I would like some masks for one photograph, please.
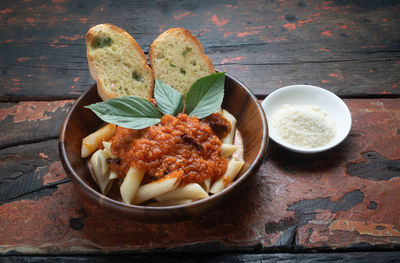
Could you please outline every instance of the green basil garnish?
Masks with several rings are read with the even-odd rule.
[[[106,101],[93,104],[84,107],[90,109],[101,119],[106,122],[115,124],[126,128],[135,129],[141,129],[157,124],[161,119],[162,115],[154,105],[149,101],[143,98],[131,96],[125,97],[120,97],[107,100]]]
[[[132,96],[120,97],[89,105],[84,107],[90,109],[101,119],[106,122],[115,124],[126,128],[135,129],[142,129],[157,124],[161,119],[162,115],[160,111],[164,114],[176,116],[184,110],[187,115],[194,116],[200,119],[206,117],[219,109],[223,101],[224,91],[225,73],[220,72],[198,79],[191,87],[185,98],[185,103],[182,95],[174,89],[160,80],[156,78],[154,90],[154,97],[157,103],[158,109],[150,102],[143,98]]]
[[[181,93],[171,87],[160,80],[156,79],[155,83],[154,92],[154,97],[157,103],[157,105],[159,109],[163,114],[167,114],[175,116],[179,113],[183,111],[183,97]]]
[[[191,116],[195,116],[200,119],[206,117],[214,112],[218,110],[221,105],[223,100],[224,92],[225,72],[220,72],[199,79],[192,85],[189,91],[186,96],[185,101],[185,113]]]

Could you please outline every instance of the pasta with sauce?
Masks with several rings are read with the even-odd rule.
[[[236,119],[226,109],[201,119],[181,113],[176,116],[164,115],[160,123],[141,130],[134,130],[121,127],[109,127],[106,134],[103,128],[86,137],[94,141],[96,145],[88,145],[88,140],[81,146],[96,152],[91,156],[102,156],[101,162],[92,157],[90,161],[95,181],[104,195],[110,191],[112,182],[117,180],[120,184],[119,190],[123,202],[136,205],[164,206],[184,204],[208,197],[221,191],[230,184],[243,166],[244,161],[237,157],[230,157],[239,148],[233,144],[235,132]],[[87,149],[82,157],[87,157]],[[101,163],[101,168],[97,166]]]

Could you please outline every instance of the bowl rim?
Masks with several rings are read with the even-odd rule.
[[[116,206],[124,211],[141,210],[146,213],[160,211],[175,211],[181,209],[188,209],[202,206],[204,204],[223,197],[229,192],[240,186],[242,181],[245,181],[261,164],[268,145],[268,125],[265,113],[256,97],[249,88],[236,78],[225,72],[226,77],[239,84],[247,93],[251,99],[256,105],[257,109],[262,121],[263,132],[261,144],[256,157],[244,173],[231,184],[220,192],[207,198],[198,200],[188,204],[174,205],[173,206],[157,207],[146,206],[127,204],[113,199],[102,194],[85,183],[75,171],[71,165],[68,159],[64,143],[66,130],[72,114],[75,110],[80,102],[96,85],[94,85],[79,96],[68,111],[61,127],[59,138],[59,154],[65,171],[73,183],[80,185],[79,190],[85,194],[91,199],[95,201],[99,200],[107,209],[116,210]]]
[[[276,90],[271,93],[265,98],[261,104],[267,116],[266,109],[267,105],[271,103],[280,93],[285,92],[290,92],[301,88],[309,90],[316,90],[320,93],[324,94],[336,103],[341,106],[347,116],[343,117],[348,120],[343,127],[345,129],[343,135],[339,137],[334,138],[333,143],[329,143],[325,146],[314,148],[306,148],[294,145],[287,143],[278,137],[274,136],[274,133],[269,132],[269,137],[274,141],[283,147],[289,150],[300,153],[309,154],[318,153],[326,151],[331,149],[335,147],[344,141],[348,135],[351,129],[352,125],[352,118],[351,113],[348,107],[344,101],[338,96],[334,93],[326,89],[316,86],[304,84],[296,84],[282,87]],[[272,129],[271,125],[268,126]]]

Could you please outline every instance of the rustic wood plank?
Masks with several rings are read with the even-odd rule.
[[[66,100],[62,101],[42,101],[40,102],[32,101],[16,103],[0,103],[0,149],[7,147],[26,143],[30,143],[45,140],[58,138],[61,125],[67,111],[72,104],[74,100]]]
[[[271,142],[268,153],[258,174],[251,179],[245,192],[236,200],[234,206],[227,206],[207,215],[191,220],[167,224],[149,224],[139,223],[112,215],[81,199],[76,189],[66,178],[58,158],[57,139],[6,148],[0,150],[0,186],[0,237],[0,253],[45,253],[50,254],[131,252],[136,251],[159,252],[217,252],[238,251],[242,252],[263,251],[330,251],[337,249],[349,251],[379,249],[400,249],[400,213],[394,204],[400,203],[400,154],[398,144],[400,137],[400,99],[350,99],[345,101],[350,108],[353,118],[353,125],[350,135],[342,144],[328,152],[311,156],[307,156],[291,153]]]
[[[176,262],[205,262],[216,263],[245,262],[249,263],[272,262],[285,262],[289,263],[306,262],[351,262],[355,263],[370,262],[397,262],[400,257],[400,252],[353,252],[351,253],[312,253],[290,254],[286,253],[278,254],[237,254],[233,253],[225,254],[200,254],[196,253],[192,254],[167,254],[145,255],[141,254],[125,255],[121,255],[81,256],[69,256],[45,257],[39,256],[35,257],[17,256],[9,256],[1,258],[4,263],[10,263],[14,262],[23,263],[32,263],[50,261],[55,263],[60,262],[65,263],[74,262],[96,262],[100,263],[107,262],[150,262],[148,261],[169,263]]]
[[[57,140],[49,140],[39,143],[29,144],[12,147],[0,150],[0,167],[2,172],[0,178],[0,205],[17,200],[37,200],[45,196],[49,196],[58,189],[58,185],[69,181],[66,176],[62,168],[61,162],[59,160],[57,148]]]
[[[397,78],[397,71],[398,63],[395,61],[389,61],[384,63],[375,61],[366,61],[362,63],[355,61],[350,61],[342,62],[297,63],[289,64],[242,65],[238,64],[218,66],[219,69],[226,72],[235,72],[235,76],[240,80],[245,79],[245,83],[257,94],[259,98],[264,98],[263,94],[268,94],[275,90],[287,85],[304,84],[318,86],[334,92],[339,95],[345,98],[374,96],[377,97],[398,97],[398,86],[394,84]],[[380,84],[376,83],[376,79],[380,79],[381,88],[378,88]],[[386,78],[389,73],[392,77]]]
[[[107,21],[123,28],[132,34],[146,53],[155,37],[169,27],[184,26],[198,36],[208,54],[218,69],[224,70],[243,81],[259,96],[264,96],[285,85],[306,83],[322,86],[342,96],[400,96],[400,44],[398,19],[400,12],[400,3],[394,0],[363,3],[356,1],[275,1],[227,2],[169,1],[133,1],[118,3],[110,1],[54,1],[46,4],[39,1],[28,2],[20,1],[2,1],[0,5],[0,87],[0,100],[7,101],[41,99],[62,99],[75,98],[95,82],[89,77],[85,52],[85,34],[90,26]]]

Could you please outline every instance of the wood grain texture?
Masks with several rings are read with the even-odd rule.
[[[400,212],[398,208],[400,183],[399,161],[400,121],[400,99],[347,99],[347,103],[353,116],[353,126],[349,136],[342,144],[328,152],[312,156],[306,156],[288,152],[272,142],[258,174],[249,181],[248,188],[234,203],[197,219],[168,224],[151,224],[139,223],[117,217],[102,210],[93,204],[82,200],[76,188],[66,180],[58,159],[56,139],[22,146],[10,147],[0,150],[0,168],[7,173],[0,173],[0,192],[4,201],[0,207],[0,252],[14,255],[18,253],[45,253],[53,255],[80,253],[157,252],[216,252],[327,251],[338,250],[349,251],[391,249],[400,249]]]
[[[0,150],[0,165],[2,172],[0,178],[0,184],[1,188],[0,195],[0,204],[4,204],[10,202],[23,199],[36,200],[44,196],[49,195],[56,191],[59,184],[64,183],[69,181],[64,172],[56,150],[57,146],[56,140],[49,140],[43,142],[23,145],[7,148]]]
[[[286,253],[276,254],[242,254],[237,254],[233,253],[225,254],[204,254],[206,253],[183,254],[169,253],[169,254],[141,255],[140,254],[122,255],[81,256],[65,256],[51,257],[35,256],[37,257],[11,256],[2,258],[4,263],[11,263],[15,262],[22,263],[33,263],[49,261],[56,263],[60,262],[65,263],[80,262],[84,263],[89,262],[96,262],[100,263],[107,262],[147,262],[163,262],[167,263],[180,262],[201,262],[220,263],[243,262],[249,263],[272,262],[280,262],[295,263],[299,262],[320,263],[322,258],[324,262],[351,262],[355,263],[372,262],[397,262],[400,256],[400,252],[374,252],[360,253],[355,252],[351,253],[314,253],[290,254]]]
[[[400,196],[400,73],[400,2],[394,0],[372,1],[347,0],[323,1],[314,0],[230,1],[116,1],[106,0],[94,1],[66,0],[48,1],[0,0],[0,187],[0,253],[2,262],[37,262],[47,260],[41,254],[51,255],[54,262],[127,261],[147,262],[150,254],[122,255],[118,253],[168,252],[173,254],[157,254],[151,259],[173,262],[178,258],[184,261],[232,262],[279,261],[297,262],[342,261],[362,262],[375,261],[398,262],[400,246]],[[323,87],[345,98],[353,116],[353,126],[350,134],[342,144],[328,152],[310,156],[290,153],[272,142],[259,172],[249,183],[248,188],[233,204],[194,220],[161,225],[138,223],[112,215],[83,200],[62,169],[57,150],[57,139],[60,126],[67,110],[75,99],[95,83],[89,76],[85,51],[85,34],[91,26],[106,22],[115,24],[132,34],[147,55],[151,42],[168,27],[185,27],[195,34],[218,70],[226,71],[243,82],[260,98],[283,86],[294,84],[309,84]],[[351,253],[285,254],[257,254],[269,252],[335,251],[345,251]],[[364,252],[372,250],[398,250],[384,253]],[[21,257],[19,253],[37,255],[32,257]],[[356,254],[349,251],[365,251]],[[200,253],[191,256],[187,252]]]
[[[90,27],[99,23],[109,22],[130,32],[146,53],[153,40],[168,27],[184,27],[190,30],[198,37],[217,69],[225,71],[240,79],[258,95],[262,97],[283,86],[294,84],[310,84],[320,86],[345,97],[375,96],[398,97],[400,93],[400,25],[398,18],[400,14],[400,3],[396,1],[299,1],[295,0],[275,1],[217,1],[139,1],[117,2],[104,0],[100,1],[48,1],[1,1],[0,2],[0,101],[69,99],[76,97],[95,83],[89,76],[85,51],[85,34]]]
[[[35,142],[45,140],[58,138],[61,125],[67,111],[72,104],[74,100],[64,100],[60,101],[30,101],[15,103],[0,103],[0,149],[11,146]]]

